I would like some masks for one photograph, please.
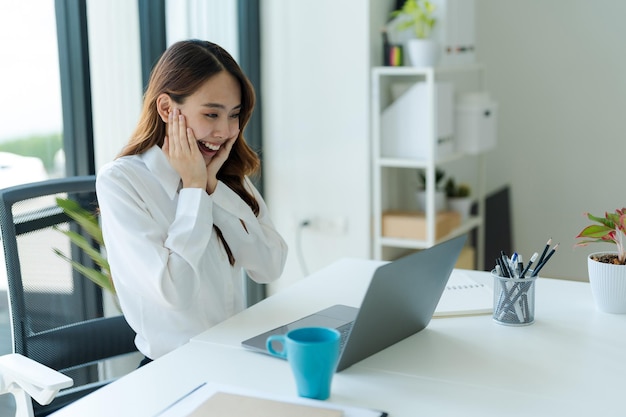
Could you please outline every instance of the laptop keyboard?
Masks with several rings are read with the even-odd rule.
[[[337,328],[341,335],[340,344],[340,350],[343,350],[344,346],[347,341],[349,335],[354,323],[354,321],[347,323]]]

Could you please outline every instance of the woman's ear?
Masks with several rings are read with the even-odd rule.
[[[172,108],[172,102],[170,97],[167,93],[163,93],[157,97],[156,103],[157,111],[163,122],[166,123],[168,122],[168,115]]]

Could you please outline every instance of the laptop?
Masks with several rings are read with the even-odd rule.
[[[242,347],[267,354],[266,339],[273,334],[284,334],[295,328],[316,326],[336,328],[342,333],[342,348],[337,367],[338,372],[424,329],[431,319],[466,240],[467,236],[462,235],[421,251],[403,257],[377,268],[372,278],[360,308],[341,305],[335,305],[313,314],[258,335],[242,342]]]

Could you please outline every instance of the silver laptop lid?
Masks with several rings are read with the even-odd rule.
[[[425,328],[431,319],[466,240],[466,234],[421,251],[414,253],[379,267],[375,272],[360,308],[337,366],[338,372]]]

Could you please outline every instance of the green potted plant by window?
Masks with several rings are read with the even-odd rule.
[[[437,56],[437,46],[435,41],[430,38],[432,30],[436,22],[434,14],[436,8],[434,4],[427,0],[406,0],[401,9],[394,11],[391,15],[395,20],[395,28],[399,31],[405,31],[410,30],[413,36],[406,42],[404,46],[411,65],[418,67],[434,66]]]
[[[456,184],[454,178],[450,177],[445,184],[445,189],[447,198],[448,208],[453,211],[459,212],[461,216],[461,222],[465,222],[469,217],[473,201],[471,198],[471,187],[465,183]]]
[[[73,260],[59,249],[54,249],[56,254],[70,263],[74,269],[108,292],[115,296],[116,292],[111,277],[109,265],[105,255],[98,248],[94,248],[91,241],[81,234],[70,230],[55,229],[66,235],[70,240],[74,244],[83,250],[94,262],[97,268],[91,268]],[[74,200],[62,198],[57,198],[56,203],[63,211],[66,214],[80,225],[90,238],[98,244],[99,248],[104,248],[104,242],[100,225],[97,216],[89,211],[83,208]]]
[[[582,240],[575,246],[585,246],[591,243],[608,243],[615,246],[615,251],[596,252],[588,255],[588,273],[594,299],[599,310],[610,313],[626,313],[626,207],[611,213],[606,212],[603,218],[588,213],[584,214],[594,223],[584,228],[576,237]]]

